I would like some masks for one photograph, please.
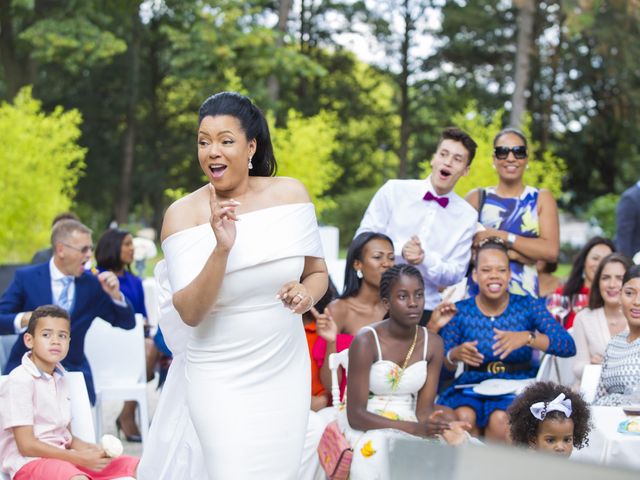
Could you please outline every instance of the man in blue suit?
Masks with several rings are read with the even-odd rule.
[[[627,256],[632,257],[640,251],[640,181],[639,181],[623,193],[616,208],[616,245],[618,250]]]
[[[90,366],[84,352],[84,341],[86,333],[95,317],[100,317],[117,327],[132,329],[135,325],[134,311],[120,290],[118,277],[110,271],[95,275],[85,270],[84,265],[90,258],[93,248],[90,229],[76,220],[63,220],[55,224],[51,237],[53,257],[47,262],[18,269],[11,284],[0,299],[0,335],[24,333],[32,311],[40,305],[55,304],[69,311],[71,318],[71,335],[69,353],[62,363],[67,370],[83,372],[91,402],[95,403],[95,393]],[[4,374],[21,364],[22,357],[27,350],[21,335],[13,346]]]

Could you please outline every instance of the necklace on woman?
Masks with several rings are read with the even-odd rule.
[[[476,296],[476,301],[478,308],[482,314],[490,318],[491,323],[495,321],[495,317],[501,315],[504,311],[509,301],[509,296],[506,296],[506,299],[501,301],[497,307],[490,306],[485,304],[482,300],[480,296]]]

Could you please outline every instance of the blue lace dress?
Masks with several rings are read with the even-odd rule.
[[[537,209],[539,192],[536,188],[527,185],[519,198],[504,198],[496,194],[495,187],[485,188],[486,194],[485,200],[479,215],[479,222],[488,228],[506,231],[524,237],[535,238],[539,237],[539,221]],[[539,294],[538,276],[535,265],[525,265],[515,261],[510,261],[511,279],[509,289],[510,293],[520,295],[530,295],[537,298]],[[473,292],[477,292],[477,287]]]
[[[541,300],[527,296],[511,295],[507,307],[503,313],[495,317],[487,317],[478,309],[474,297],[455,303],[459,311],[448,324],[440,331],[444,344],[445,353],[464,342],[478,340],[477,348],[484,357],[484,364],[500,359],[493,354],[492,347],[495,341],[493,328],[508,331],[537,331],[547,335],[550,342],[547,352],[560,357],[569,357],[575,355],[575,344],[572,338],[550,314]],[[467,405],[475,410],[477,417],[477,425],[481,428],[485,427],[492,412],[496,410],[505,410],[513,400],[513,395],[490,397],[479,396],[463,389],[456,389],[455,385],[475,384],[491,378],[520,379],[535,377],[538,366],[532,364],[531,368],[512,372],[494,373],[465,370],[440,397],[437,403],[454,408]],[[532,361],[532,348],[524,346],[512,352],[503,362],[507,364],[520,364]]]

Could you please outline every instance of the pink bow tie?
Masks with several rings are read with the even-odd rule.
[[[446,208],[449,203],[449,198],[445,197],[438,197],[434,195],[429,191],[427,191],[423,198],[423,200],[428,201],[436,201],[442,208]]]

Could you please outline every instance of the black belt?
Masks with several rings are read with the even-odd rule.
[[[493,374],[506,373],[513,373],[511,372],[530,370],[532,367],[530,362],[514,363],[505,363],[501,361],[494,361],[486,363],[476,366],[478,367],[466,365],[466,370],[471,371],[479,371]]]

